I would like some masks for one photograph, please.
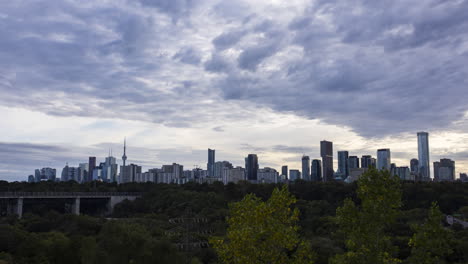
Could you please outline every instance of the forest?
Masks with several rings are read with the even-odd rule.
[[[95,263],[238,263],[221,257],[224,253],[214,245],[214,237],[234,239],[226,234],[235,232],[233,221],[235,212],[241,215],[253,211],[274,196],[275,191],[284,190],[287,199],[278,200],[276,206],[263,208],[281,208],[292,209],[297,214],[285,219],[297,223],[295,231],[306,251],[313,255],[312,259],[292,263],[368,263],[352,259],[362,253],[363,245],[381,247],[391,260],[380,263],[416,263],[416,257],[431,259],[428,263],[468,263],[468,228],[464,229],[460,224],[448,225],[442,216],[452,215],[460,219],[468,219],[468,185],[460,182],[394,182],[389,176],[387,181],[374,180],[349,184],[337,182],[309,182],[298,180],[284,187],[280,184],[253,184],[246,182],[224,185],[219,182],[212,184],[187,183],[183,185],[161,184],[125,184],[121,185],[98,182],[80,184],[73,182],[51,182],[29,183],[0,181],[0,192],[139,192],[143,196],[133,201],[125,201],[117,205],[112,214],[73,215],[53,206],[40,206],[24,212],[22,219],[2,213],[0,220],[0,264],[15,263],[21,264],[48,263],[88,264]],[[264,237],[251,241],[253,249],[268,242]],[[243,222],[244,216],[235,224],[253,229],[256,223]],[[276,263],[273,261],[263,261],[259,259],[249,263]],[[444,239],[434,240],[432,236],[443,234]],[[265,224],[269,226],[268,215],[263,215]],[[284,200],[291,201],[285,205],[280,202]],[[439,218],[430,218],[440,212]],[[423,250],[425,246],[434,251]]]

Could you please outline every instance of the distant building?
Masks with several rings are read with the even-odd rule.
[[[29,175],[28,178],[28,183],[32,183],[35,182],[35,178],[34,175]]]
[[[289,181],[292,182],[293,182],[298,179],[301,179],[301,174],[299,170],[292,169],[290,170],[289,171]]]
[[[363,173],[364,173],[369,169],[367,168],[351,168],[353,169],[349,169],[349,175],[344,181],[348,183],[354,182],[355,181],[359,179]]]
[[[156,183],[157,181],[157,173],[147,171],[149,172],[144,172],[136,173],[134,181],[140,183],[152,182]]]
[[[222,180],[224,184],[228,184],[230,182],[235,183],[239,183],[237,182],[245,180],[245,169],[239,166],[235,168],[225,168],[223,172],[223,175]]]
[[[311,174],[311,180],[314,181],[322,181],[322,165],[320,160],[316,159],[314,159],[313,161],[312,159]]]
[[[374,158],[370,155],[363,155],[361,158],[361,168],[366,168],[372,167],[376,168],[376,159]]]
[[[55,169],[47,167],[40,169],[36,169],[35,172],[34,180],[35,182],[46,181],[55,181],[56,179],[56,169]]]
[[[218,161],[217,163],[216,161],[213,167],[214,169],[214,174],[211,176],[210,177],[216,178],[219,180],[217,181],[222,181],[223,173],[224,168],[231,169],[233,168],[233,166],[230,162],[226,161]]]
[[[455,161],[454,161],[450,159],[442,158],[444,159],[441,159],[437,162],[433,162],[434,176],[434,181],[454,181],[455,179]]]
[[[208,149],[208,161],[207,166],[208,176],[211,177],[215,177],[214,174],[215,155],[215,150],[213,149]]]
[[[361,168],[359,166],[359,158],[356,156],[349,156],[348,159],[348,170],[357,168]]]
[[[418,159],[414,158],[412,160],[411,158],[410,165],[410,171],[413,173],[418,173],[419,171],[419,163]]]
[[[379,149],[377,152],[377,169],[382,170],[382,169],[391,171],[390,170],[391,166],[391,156],[390,149]]]
[[[417,133],[418,145],[418,156],[419,170],[418,172],[421,178],[421,180],[426,181],[430,181],[430,174],[429,147],[428,138],[429,134],[426,132],[419,132]]]
[[[413,181],[415,180],[414,175],[412,175],[410,170],[409,167],[405,166],[403,167],[395,167],[393,170],[393,174],[397,176],[402,180],[409,181]]]
[[[468,177],[467,173],[460,173],[460,179],[459,177],[460,181],[464,182],[468,182]]]
[[[310,177],[310,160],[309,156],[305,156],[305,154],[302,158],[302,179],[307,180],[305,181],[309,181],[311,180]]]
[[[86,178],[85,177],[84,182],[88,182],[93,180],[93,172],[96,166],[96,157],[89,157],[88,168],[88,170]]]
[[[138,173],[142,173],[142,167],[135,164],[128,164],[130,165],[120,166],[120,178],[119,182],[122,183],[127,183],[136,182],[136,176]]]
[[[63,182],[70,181],[77,181],[78,183],[79,172],[78,168],[74,167],[69,167],[68,164],[63,168],[61,176],[61,181],[65,181]]]
[[[346,178],[347,177],[349,173],[348,168],[348,158],[349,154],[348,151],[338,151],[338,168],[337,172],[342,178]]]
[[[284,176],[286,177],[284,178],[288,178],[288,167],[289,166],[286,165],[282,166],[282,173],[280,173]]]
[[[320,142],[320,152],[322,159],[322,173],[323,181],[330,181],[334,180],[333,159],[333,143],[328,141],[324,140]]]
[[[246,179],[250,181],[256,182],[258,178],[257,175],[259,167],[258,160],[258,158],[256,154],[249,154],[245,159]]]
[[[259,169],[257,175],[258,179],[258,183],[278,183],[279,175],[279,174],[275,169],[267,167],[266,167],[262,169]]]
[[[109,155],[109,156],[105,158],[105,161],[103,165],[102,166],[102,180],[106,182],[117,182],[117,174],[118,166],[116,162],[116,158]]]
[[[88,177],[89,168],[89,164],[87,163],[80,163],[78,169],[79,167],[79,181],[80,183],[85,182],[85,181]]]

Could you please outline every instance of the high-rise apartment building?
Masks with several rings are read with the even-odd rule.
[[[391,168],[391,156],[390,149],[379,149],[377,152],[377,169],[382,170],[382,169],[391,171],[390,170]]]
[[[207,166],[208,176],[210,177],[214,177],[214,173],[215,155],[215,150],[213,149],[208,149],[208,161]]]
[[[348,158],[349,154],[348,151],[338,151],[338,171],[337,171],[339,174],[343,179],[347,177],[349,175],[348,166]]]
[[[314,181],[322,181],[322,165],[320,160],[316,159],[314,159],[313,161],[312,159],[311,174],[311,180]]]
[[[433,163],[434,169],[434,181],[454,181],[455,179],[455,161],[454,161],[450,159],[442,158],[444,159],[440,159],[440,161],[436,162]]]
[[[249,154],[248,155],[245,159],[246,179],[250,181],[256,182],[258,178],[257,179],[257,174],[259,167],[257,154]]]
[[[305,156],[305,154],[302,158],[302,179],[308,181],[310,181],[310,160],[309,156]]]
[[[333,143],[325,140],[324,140],[320,142],[320,152],[322,160],[322,173],[323,181],[331,181],[334,179],[333,160]]]
[[[429,163],[430,165],[429,156],[429,149],[428,136],[429,136],[427,132],[419,132],[417,133],[418,145],[419,174],[420,176],[422,181],[429,181],[430,179],[430,172]]]
[[[282,166],[281,172],[282,170],[282,175],[286,177],[284,178],[288,178],[288,167],[289,166],[286,165]]]

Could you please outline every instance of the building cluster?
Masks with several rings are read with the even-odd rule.
[[[132,163],[127,165],[126,146],[125,140],[122,160],[122,164],[119,169],[116,159],[110,151],[104,162],[96,164],[96,157],[89,157],[88,163],[80,163],[78,167],[71,167],[67,165],[63,168],[60,179],[56,177],[56,169],[46,168],[36,170],[34,175],[29,175],[28,182],[49,181],[75,181],[80,183],[94,181],[115,182],[119,183],[144,182],[183,184],[189,182],[205,183],[222,182],[226,184],[230,182],[236,183],[240,181],[247,181],[255,183],[277,183],[301,179],[307,181],[339,181],[352,182],[356,180],[371,167],[387,171],[403,180],[412,181],[455,181],[455,161],[445,158],[433,163],[433,178],[430,177],[429,141],[427,132],[418,132],[417,136],[418,144],[418,158],[411,159],[410,166],[398,166],[391,161],[391,152],[389,148],[378,149],[376,159],[370,155],[352,156],[345,150],[337,151],[337,171],[334,170],[333,143],[325,140],[320,142],[320,153],[321,159],[315,159],[311,160],[309,156],[303,155],[302,160],[302,170],[292,169],[288,170],[287,164],[281,167],[281,174],[273,168],[268,167],[260,168],[257,154],[249,154],[245,159],[245,167],[235,166],[228,161],[215,161],[215,149],[208,149],[208,160],[206,170],[197,167],[191,170],[184,170],[183,165],[175,163],[143,172],[142,167]],[[460,181],[468,182],[467,174],[461,172]]]

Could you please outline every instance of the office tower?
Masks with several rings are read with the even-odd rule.
[[[210,177],[214,177],[214,173],[215,155],[215,150],[213,149],[208,149],[208,161],[207,166],[208,176]]]
[[[429,153],[428,132],[419,132],[417,133],[418,145],[418,151],[419,169],[419,173],[422,181],[430,181],[429,154]]]
[[[125,168],[126,164],[127,157],[126,154],[126,138],[124,138],[124,150],[122,158],[123,162],[123,165]]]
[[[379,149],[377,152],[377,169],[382,170],[390,170],[391,168],[391,156],[390,149]]]
[[[295,170],[291,169],[289,172],[289,177],[290,175],[289,181],[293,182],[294,181],[301,178],[301,174],[299,170]]]
[[[349,155],[348,151],[338,151],[338,171],[337,171],[342,178],[346,178],[349,174],[348,167],[348,155]]]
[[[391,163],[390,168],[390,172],[392,176],[395,175],[396,164],[395,163]]]
[[[320,142],[320,152],[322,159],[322,173],[323,181],[330,181],[334,179],[333,160],[333,143],[328,141],[324,140]]]
[[[257,181],[257,174],[259,167],[258,162],[258,158],[256,154],[247,154],[249,155],[245,158],[246,178],[247,180],[252,181]]]
[[[224,184],[228,184],[230,182],[237,183],[240,181],[245,180],[245,169],[239,166],[238,167],[230,169],[225,169],[223,172],[223,182]]]
[[[417,174],[419,171],[419,163],[418,159],[414,158],[412,160],[411,158],[410,165],[410,171],[415,174]]]
[[[89,157],[88,167],[88,171],[87,176],[85,181],[88,182],[93,180],[93,173],[96,166],[96,157]]]
[[[78,181],[78,176],[79,172],[78,168],[73,167],[69,167],[67,163],[66,166],[63,168],[61,176],[61,181]]]
[[[309,156],[305,156],[305,154],[302,158],[302,179],[308,181],[312,180],[310,178],[310,160]]]
[[[286,165],[282,166],[282,175],[286,177],[287,179],[288,177],[288,167],[289,166]]]
[[[116,182],[117,180],[117,172],[118,166],[116,162],[116,158],[111,156],[110,152],[109,155],[105,160],[102,170],[103,170],[102,175],[102,177],[103,181],[110,182]]]
[[[462,182],[468,182],[468,174],[466,173],[460,173],[459,176],[459,180]]]
[[[349,156],[348,159],[348,172],[349,174],[349,170],[352,169],[360,168],[359,165],[359,158],[356,156]]]
[[[454,181],[455,179],[455,161],[451,160],[452,159],[447,159],[443,158],[445,159],[440,159],[439,163],[438,161],[433,163],[434,169],[434,181]]]
[[[88,163],[80,163],[78,169],[79,167],[79,179],[78,179],[80,183],[83,182],[85,182],[88,176],[89,167]]]
[[[316,159],[314,159],[313,161],[312,159],[311,174],[311,180],[314,181],[322,181],[322,168],[321,161]]]

